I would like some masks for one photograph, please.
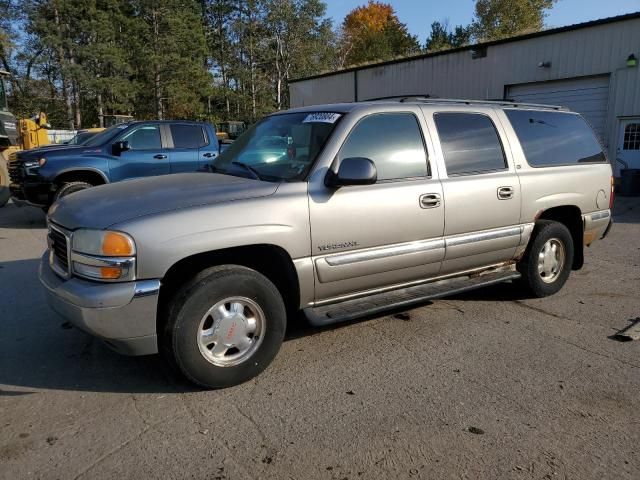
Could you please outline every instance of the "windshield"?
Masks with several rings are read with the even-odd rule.
[[[230,145],[214,161],[212,167],[214,172],[260,179],[270,181],[292,181],[302,179],[310,169],[334,128],[341,115],[336,113],[297,113],[278,115],[267,117],[253,126]]]
[[[129,124],[116,124],[95,135],[83,144],[84,146],[91,147],[99,146],[109,141],[117,135],[121,131],[129,126]]]
[[[80,133],[79,133],[71,139],[68,143],[68,145],[83,145],[91,138],[97,133],[93,132],[82,132]]]

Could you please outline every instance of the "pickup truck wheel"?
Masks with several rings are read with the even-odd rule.
[[[554,294],[560,290],[566,282],[570,274],[573,261],[574,249],[572,237],[566,226],[557,222],[545,220],[540,220],[536,225],[528,248],[523,258],[519,264],[518,269],[522,275],[522,282],[525,288],[536,297],[544,297]]]
[[[251,269],[242,266],[228,265],[210,268],[202,272],[180,289],[170,303],[164,330],[161,340],[161,349],[169,361],[190,381],[206,388],[224,388],[242,383],[258,375],[268,366],[277,353],[283,341],[286,325],[286,313],[283,300],[277,288],[266,277]]]
[[[67,182],[62,184],[56,191],[53,196],[53,202],[54,202],[66,196],[79,191],[95,186],[87,182],[81,181],[76,181],[74,182]]]

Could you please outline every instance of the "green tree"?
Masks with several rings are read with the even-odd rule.
[[[128,3],[121,0],[97,0],[83,2],[76,10],[76,17],[73,28],[78,32],[76,41],[78,66],[74,76],[81,86],[80,91],[83,102],[82,108],[85,125],[96,125],[103,126],[103,115],[129,113],[134,112],[136,94],[141,85],[133,77],[133,70],[128,47],[128,39],[134,30],[133,9]]]
[[[440,22],[436,21],[431,24],[431,32],[425,44],[425,49],[429,52],[435,52],[460,47],[466,45],[470,42],[471,34],[471,28],[458,25],[455,27],[453,31],[450,31],[448,22]]]
[[[474,37],[480,41],[496,40],[530,32],[540,31],[544,26],[544,21],[548,10],[552,8],[556,0],[476,0],[475,15],[472,25]]]
[[[399,56],[404,56],[420,52],[420,46],[416,36],[409,34],[406,24],[400,22],[392,5],[371,0],[366,6],[358,7],[351,11],[345,18],[341,26],[338,67],[390,59]]]
[[[333,37],[330,21],[324,18],[326,6],[321,0],[265,0],[267,31],[269,37],[270,55],[272,59],[269,70],[273,79],[275,107],[279,110],[288,105],[288,81],[293,77],[308,75],[329,67],[331,59],[331,50],[333,42]]]
[[[0,67],[7,71],[11,70],[10,62],[13,51],[16,45],[15,39],[16,33],[14,25],[19,16],[19,11],[14,1],[12,0],[0,0],[0,10],[2,14],[0,17]]]
[[[201,4],[194,0],[131,0],[136,21],[130,42],[132,58],[129,60],[134,67],[134,76],[145,87],[138,90],[135,113],[141,118],[191,118],[199,116],[204,112],[204,100],[208,96],[211,85],[211,78],[205,66],[207,54],[206,42],[202,18],[203,14]]]

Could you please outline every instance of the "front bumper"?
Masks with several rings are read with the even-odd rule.
[[[40,281],[45,288],[48,303],[56,312],[76,326],[92,335],[104,340],[106,344],[118,352],[127,355],[145,355],[158,353],[156,321],[160,280],[147,280],[119,283],[98,283],[75,278],[65,280],[57,276],[49,266],[48,253],[42,256],[39,272]]]
[[[35,206],[46,206],[49,202],[50,196],[51,184],[46,182],[24,182],[21,184],[11,183],[9,187],[12,197],[17,204],[25,204]]]

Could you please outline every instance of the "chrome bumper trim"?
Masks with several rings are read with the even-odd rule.
[[[159,294],[160,287],[161,283],[160,280],[155,279],[149,280],[137,281],[135,285],[134,294],[134,298],[137,298]]]

